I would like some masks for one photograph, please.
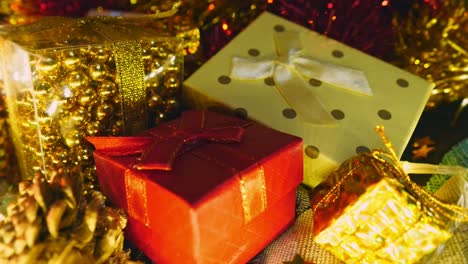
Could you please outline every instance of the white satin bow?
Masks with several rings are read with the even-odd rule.
[[[327,125],[336,123],[321,101],[315,94],[306,80],[313,78],[321,81],[330,84],[367,95],[372,95],[372,91],[365,76],[364,72],[357,70],[307,57],[302,54],[302,45],[299,32],[283,32],[275,33],[274,37],[277,53],[275,58],[271,59],[258,60],[247,58],[237,57],[233,57],[232,61],[231,78],[243,80],[255,80],[273,77],[277,88],[287,102],[298,114],[303,120],[309,123],[323,125]]]

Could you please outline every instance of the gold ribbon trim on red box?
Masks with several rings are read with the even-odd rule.
[[[176,156],[180,154],[188,144],[201,139],[209,142],[224,143],[233,143],[240,142],[245,128],[238,126],[229,126],[205,128],[205,111],[188,111],[183,113],[178,126],[167,138],[153,134],[148,137],[90,137],[86,139],[95,146],[97,151],[112,156],[120,156],[142,154],[125,173],[125,189],[129,198],[136,197],[135,199],[127,199],[128,214],[149,226],[149,221],[146,197],[141,197],[143,193],[146,194],[146,181],[137,175],[136,171],[151,170],[172,170],[172,165]],[[238,158],[243,160],[247,159],[257,165],[253,175],[243,173],[232,164],[220,158],[195,150],[184,150],[205,160],[212,162],[216,165],[226,169],[233,175],[239,175],[238,179],[245,224],[267,209],[267,200],[264,169],[262,165],[257,162],[255,158],[243,153],[226,148],[222,149],[233,159]]]

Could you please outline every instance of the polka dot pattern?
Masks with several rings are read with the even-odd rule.
[[[264,79],[264,83],[269,86],[274,86],[275,84],[275,82],[273,78],[271,77],[266,78]]]
[[[297,115],[296,111],[294,109],[290,108],[287,108],[282,111],[283,116],[287,118],[288,119],[292,119],[296,117]]]
[[[248,54],[251,56],[256,57],[260,55],[260,51],[257,49],[252,48],[248,50]]]
[[[320,153],[319,149],[315,146],[312,146],[310,145],[305,148],[305,153],[309,158],[314,159],[318,158]]]
[[[391,113],[389,111],[385,110],[379,110],[378,113],[378,115],[381,119],[386,120],[390,120],[392,117]]]
[[[231,82],[231,78],[229,76],[223,75],[218,78],[218,82],[222,84],[229,84]]]
[[[313,78],[309,80],[309,84],[312,86],[317,87],[322,85],[322,82],[319,80]]]
[[[331,113],[332,117],[336,119],[337,120],[343,120],[345,117],[345,113],[343,111],[336,109],[334,110],[332,110]]]
[[[234,111],[234,115],[237,117],[244,119],[246,119],[248,117],[248,113],[246,109],[244,108],[236,108]]]
[[[409,87],[409,82],[407,80],[400,78],[401,79],[397,79],[396,84],[397,82],[397,85],[403,88],[405,88]]]
[[[344,54],[342,51],[338,50],[333,50],[332,52],[332,56],[336,58],[341,58],[345,55]]]
[[[285,27],[281,25],[275,25],[274,28],[275,31],[278,32],[284,32],[285,31]]]
[[[356,151],[357,154],[368,153],[370,153],[371,152],[369,148],[365,146],[358,146],[355,151]]]

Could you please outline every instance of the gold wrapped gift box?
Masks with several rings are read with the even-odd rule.
[[[459,198],[462,193],[459,187],[445,186],[441,189],[452,190],[453,194],[446,195],[441,192],[436,196],[432,196],[412,181],[406,173],[412,168],[402,168],[389,141],[384,140],[389,148],[390,154],[380,150],[374,150],[370,153],[364,153],[347,160],[324,181],[315,188],[311,203],[314,214],[314,240],[341,260],[347,263],[418,263],[430,260],[432,253],[446,242],[452,235],[452,230],[457,223],[468,222],[468,209],[454,205],[458,199],[451,197],[456,193]],[[452,179],[462,179],[464,175],[455,175]],[[466,174],[466,170],[462,168],[459,172]]]

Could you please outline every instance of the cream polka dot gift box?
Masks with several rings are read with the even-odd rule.
[[[374,130],[375,125],[384,125],[388,136],[392,140],[398,155],[401,155],[415,127],[434,85],[418,77],[336,41],[281,18],[266,12],[261,15],[232,41],[192,75],[184,84],[184,97],[187,104],[192,107],[219,110],[229,109],[239,115],[249,118],[278,130],[304,138],[305,183],[314,187],[342,162],[355,154],[369,149],[384,147]]]

